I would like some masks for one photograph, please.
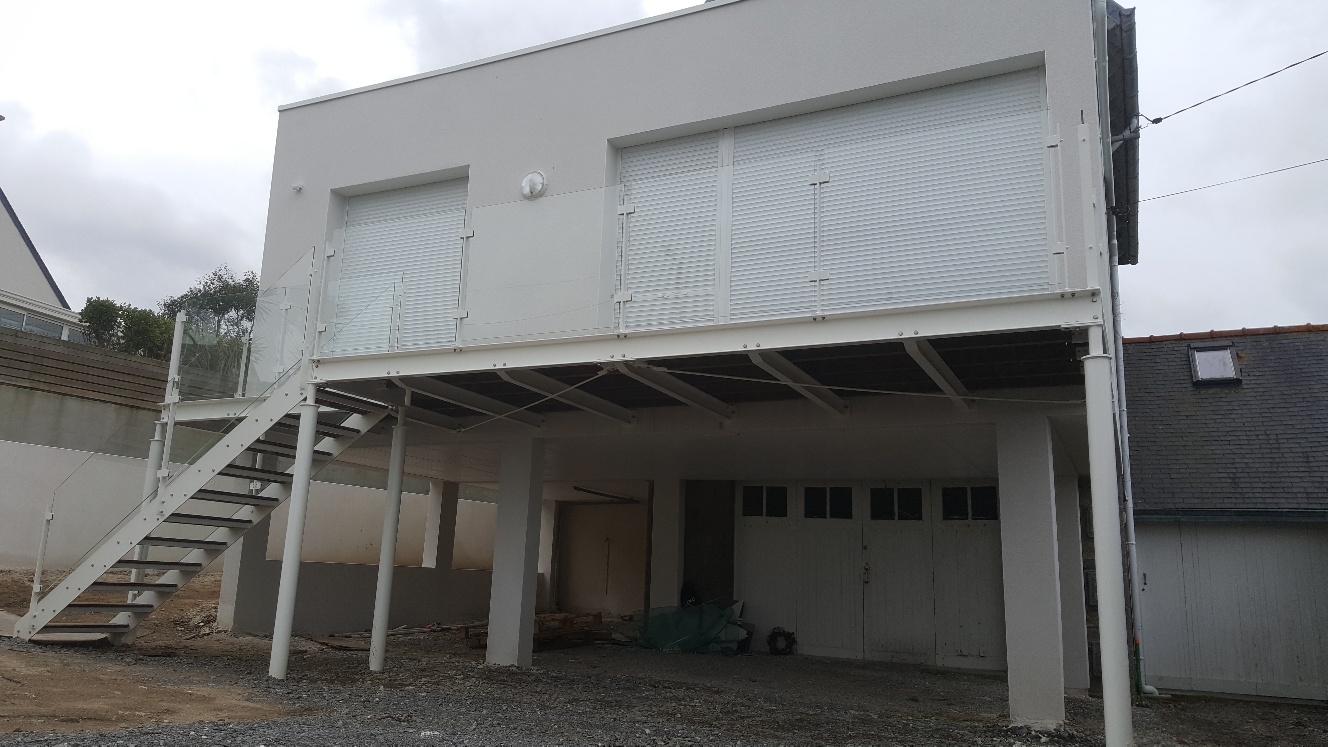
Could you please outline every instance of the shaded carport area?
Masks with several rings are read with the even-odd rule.
[[[775,624],[798,631],[804,653],[1007,672],[1010,717],[1017,723],[1048,727],[1064,721],[1064,693],[1089,687],[1077,477],[1088,472],[1080,344],[1072,330],[1057,330],[925,339],[650,360],[614,359],[543,369],[508,369],[330,384],[333,389],[400,405],[410,432],[404,462],[407,473],[444,481],[493,486],[498,500],[487,659],[496,664],[530,666],[543,505],[550,492],[639,485],[650,506],[635,553],[603,553],[604,579],[631,556],[641,564],[641,606],[675,606],[683,585],[705,567],[709,597],[732,596],[748,604],[761,636]],[[739,490],[753,486],[789,490],[784,515],[760,515],[765,524],[785,520],[789,534],[758,537]],[[391,452],[386,435],[342,456],[360,464],[387,468]],[[905,503],[917,499],[925,506],[923,520],[910,525]],[[896,584],[907,565],[925,588]],[[912,544],[893,542],[893,530],[919,532]],[[877,509],[889,498],[889,520]]]

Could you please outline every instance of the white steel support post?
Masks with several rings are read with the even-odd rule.
[[[154,435],[150,442],[150,448],[145,471],[144,484],[142,490],[142,500],[146,501],[157,491],[159,483],[158,473],[163,467],[163,461],[166,423],[164,419],[156,421],[154,429]],[[135,548],[135,560],[146,560],[148,556],[148,547],[141,545]],[[130,575],[130,581],[136,583],[143,581],[146,572],[141,569],[133,569]],[[138,592],[129,592],[128,601],[133,602],[138,596]]]
[[[1042,729],[1057,728],[1064,722],[1065,716],[1059,553],[1057,534],[1051,425],[1044,415],[1010,415],[998,422],[997,435],[1001,545],[1005,616],[1009,708],[1011,723]]]
[[[407,430],[405,412],[407,407],[400,407],[397,423],[393,428],[387,483],[387,499],[384,515],[372,626],[369,665],[371,671],[380,673],[384,669],[391,602],[394,568],[400,518],[406,449]]]
[[[498,665],[528,667],[532,664],[534,621],[537,594],[537,572],[541,521],[544,444],[541,440],[528,437],[511,439],[503,443],[499,471],[499,489],[494,562],[491,585],[491,597],[486,662]]]
[[[1105,352],[1102,327],[1090,327],[1089,332],[1090,353],[1084,359],[1084,369],[1097,587],[1106,747],[1128,747],[1134,743],[1133,737],[1124,578],[1121,550],[1122,542],[1120,509],[1118,491],[1115,423],[1112,396],[1113,365],[1111,356]]]
[[[269,673],[272,678],[282,679],[286,677],[296,600],[303,535],[307,513],[309,491],[312,472],[314,446],[317,440],[318,406],[315,401],[316,385],[311,383],[304,386],[304,401],[299,406],[299,427],[290,490],[289,507],[271,649]]]

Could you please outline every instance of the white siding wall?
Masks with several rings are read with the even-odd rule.
[[[1140,567],[1147,580],[1143,587],[1144,641],[1148,682],[1162,688],[1319,699],[1328,699],[1328,551],[1328,533],[1323,525],[1225,524],[1141,524],[1138,530]]]

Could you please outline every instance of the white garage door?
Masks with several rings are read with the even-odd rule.
[[[999,509],[994,487],[897,485],[822,482],[741,486],[738,510],[734,593],[745,602],[744,614],[762,637],[775,625],[796,632],[800,653],[973,668],[1005,668],[1003,585],[1001,575]]]
[[[323,351],[329,355],[379,353],[394,350],[445,347],[455,342],[462,264],[468,181],[461,179],[352,197],[347,200],[345,236],[328,296],[335,301],[335,319],[323,342]]]
[[[1144,646],[1149,683],[1164,688],[1328,700],[1328,543],[1328,532],[1320,525],[1233,524],[1139,524],[1138,549],[1143,580]]]

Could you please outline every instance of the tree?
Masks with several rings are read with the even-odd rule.
[[[212,369],[216,366],[231,368],[237,367],[243,343],[253,323],[258,291],[258,277],[252,270],[238,276],[225,264],[200,278],[182,294],[167,298],[159,303],[159,312],[97,297],[88,298],[80,315],[91,344],[120,352],[161,360],[169,360],[176,314],[182,310],[188,312],[185,364]]]

